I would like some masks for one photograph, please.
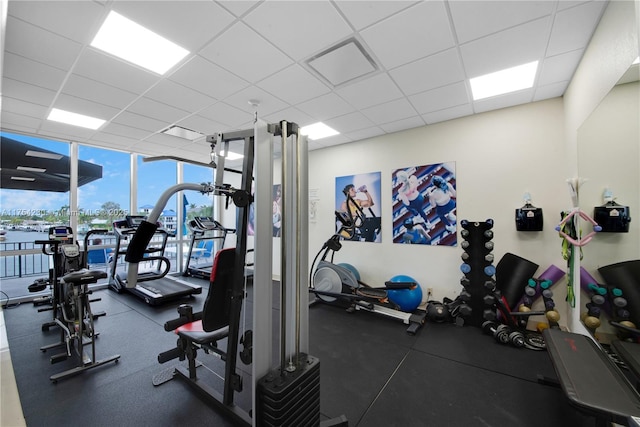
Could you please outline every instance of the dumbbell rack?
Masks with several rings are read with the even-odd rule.
[[[461,245],[464,250],[462,257],[463,262],[460,268],[463,274],[461,284],[464,288],[460,295],[462,302],[459,312],[465,324],[481,327],[485,320],[496,321],[495,299],[494,292],[496,287],[493,249],[493,220],[489,219],[483,222],[473,222],[466,220],[461,221],[461,236],[463,240]]]

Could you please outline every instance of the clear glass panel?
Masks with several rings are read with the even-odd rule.
[[[152,211],[161,195],[168,189],[177,183],[177,163],[171,160],[167,160],[148,162],[144,162],[142,156],[139,156],[137,163],[137,203],[138,215],[148,215]],[[164,255],[169,255],[176,252],[175,238],[179,235],[177,225],[177,211],[182,208],[182,202],[178,208],[176,194],[173,194],[164,207],[161,215],[159,221],[170,237],[166,249],[170,250]],[[179,267],[176,262],[171,262],[171,271],[176,271]],[[154,237],[154,241],[160,242],[161,236]]]
[[[114,220],[123,219],[129,212],[130,186],[130,154],[111,150],[81,145],[79,149],[79,160],[99,166],[101,170],[101,178],[79,187],[78,192],[78,233],[81,240],[89,230],[106,230],[105,233],[92,234],[88,240],[89,248],[89,268],[96,269],[106,268],[107,262],[115,246],[115,238],[112,232],[112,225]],[[124,269],[124,262],[122,257],[118,261]]]

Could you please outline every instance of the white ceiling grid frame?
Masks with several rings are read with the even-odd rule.
[[[453,48],[437,53],[391,70],[389,73],[405,95],[411,95],[451,84],[465,80],[464,70],[457,49]]]
[[[551,1],[450,1],[448,3],[458,42],[462,44],[486,36],[547,16],[553,13],[556,3]]]
[[[311,149],[367,138],[484,111],[562,95],[607,2],[598,1],[440,1],[331,1],[144,1],[10,1],[3,78],[2,128],[47,137],[139,147],[142,154],[168,152],[168,146],[141,142],[174,123],[206,134],[249,126],[253,111],[244,95],[260,100],[259,115],[277,120],[285,118],[303,125],[325,119],[344,129],[345,134],[310,144]],[[189,49],[192,53],[163,77],[93,49],[88,45],[111,8]],[[530,45],[542,46],[536,57],[541,61],[535,89],[502,96],[472,105],[467,80],[473,67],[496,71],[504,46],[511,34],[529,33],[539,41],[524,40],[517,53],[528,51]],[[306,69],[304,61],[350,38],[358,40],[380,68],[375,74],[332,88]],[[115,119],[91,135],[67,125],[46,123],[46,112],[57,105],[56,96],[69,105],[85,106],[93,111],[116,112]],[[486,54],[474,60],[464,47],[484,45]],[[548,32],[524,31],[553,16]],[[208,156],[208,148],[191,143],[185,151]],[[499,44],[485,46],[492,39]]]
[[[5,50],[24,57],[61,69],[67,69],[72,66],[81,50],[83,46],[79,43],[64,37],[25,22],[11,16],[7,16],[7,32],[5,42]],[[29,40],[28,44],[23,42],[25,38]]]
[[[343,0],[335,0],[334,3],[352,26],[358,31],[389,17],[419,2],[417,1],[389,0],[365,1]]]
[[[252,29],[244,23],[238,22],[210,43],[199,52],[200,56],[244,79],[250,83],[254,83],[270,75],[291,65],[293,61]]]
[[[215,100],[221,100],[249,86],[249,82],[200,56],[196,56],[190,60],[171,75],[168,79],[184,86],[208,96]]]
[[[351,105],[357,109],[362,109],[397,99],[403,97],[403,93],[398,88],[391,78],[385,73],[381,73],[371,77],[336,89],[335,92]]]
[[[244,17],[244,21],[263,37],[295,61],[299,61],[323,50],[351,34],[352,30],[330,2],[326,1],[267,1],[262,3]]]
[[[123,109],[133,102],[139,96],[134,93],[87,78],[78,74],[71,74],[66,81],[61,93],[72,96],[103,104],[118,109]]]
[[[420,2],[387,19],[370,26],[361,32],[361,36],[366,43],[373,51],[386,69],[391,69],[412,61],[418,58],[426,56],[454,47],[455,44],[444,2],[430,1],[428,2]]]

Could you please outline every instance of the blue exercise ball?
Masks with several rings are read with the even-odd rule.
[[[388,280],[393,283],[413,282],[418,285],[412,289],[398,289],[396,290],[392,289],[387,291],[389,300],[399,306],[402,311],[407,312],[413,312],[422,303],[422,290],[420,285],[416,280],[409,276],[405,275],[397,275]]]
[[[360,275],[357,269],[353,265],[346,263],[339,263],[337,265],[346,269],[350,271],[355,276],[356,280],[360,281],[361,279]]]

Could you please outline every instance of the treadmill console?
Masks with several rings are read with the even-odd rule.
[[[65,226],[54,226],[49,228],[49,236],[48,236],[50,240],[56,240],[65,242],[69,241],[73,241],[73,231],[71,227]]]
[[[220,223],[216,221],[211,217],[194,217],[194,226],[199,229],[203,231],[210,230],[219,230],[219,229],[223,230],[224,228]]]
[[[137,229],[142,222],[147,218],[146,216],[138,215],[127,215],[125,218],[126,223],[128,228]]]

